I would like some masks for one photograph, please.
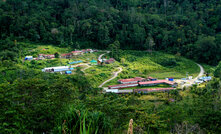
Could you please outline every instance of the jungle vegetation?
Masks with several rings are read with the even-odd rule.
[[[0,0],[0,133],[39,133],[97,134],[117,134],[127,133],[128,125],[131,118],[133,122],[134,134],[179,133],[221,133],[221,55],[221,23],[220,19],[221,11],[221,0],[43,0],[39,1],[33,0]],[[80,70],[76,71],[75,75],[65,75],[44,73],[39,69],[46,65],[57,64],[58,61],[39,62],[31,61],[27,63],[22,60],[25,55],[30,53],[26,45],[19,42],[30,42],[46,44],[54,44],[51,52],[56,53],[53,47],[57,47],[62,53],[67,50],[88,48],[107,49],[111,51],[109,56],[113,57],[122,65],[129,68],[133,67],[130,62],[139,61],[138,66],[142,61],[139,56],[143,56],[142,51],[147,51],[150,58],[164,68],[176,68],[177,63],[183,65],[179,60],[188,61],[179,57],[184,56],[196,62],[218,66],[209,74],[214,76],[213,80],[201,87],[194,86],[189,89],[179,89],[167,93],[135,94],[120,95],[112,94],[102,94],[102,89],[94,87],[90,79]],[[162,51],[157,55],[162,55],[166,52],[177,56],[167,60],[161,59],[155,55],[156,51]],[[133,76],[136,72],[127,69],[124,73]],[[112,74],[104,67],[106,71],[105,78]]]

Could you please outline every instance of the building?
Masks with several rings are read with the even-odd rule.
[[[55,58],[55,55],[53,54],[49,55],[45,54],[39,54],[39,58],[42,59],[46,58],[47,59],[51,59]]]
[[[24,60],[33,60],[33,56],[26,56]]]
[[[64,58],[69,59],[73,56],[72,53],[67,53],[65,54],[61,54],[61,58]]]
[[[55,56],[54,54],[47,54],[49,55],[45,54],[39,54],[38,57],[38,59],[46,59],[44,58],[48,59],[52,59],[56,57]]]
[[[42,72],[56,72],[69,71],[70,70],[68,66],[61,66],[57,67],[50,67],[42,69]]]
[[[172,81],[164,80],[155,80],[157,81],[153,81],[139,82],[140,87],[141,86],[152,86],[162,84],[172,85],[170,86],[175,87],[177,86],[177,83]]]
[[[118,93],[119,90],[117,89],[106,89],[105,92],[108,93]]]
[[[39,54],[38,57],[38,59],[45,59],[44,55],[46,54]]]
[[[93,53],[94,51],[91,49],[87,49],[85,50],[89,53]]]
[[[73,56],[82,55],[83,55],[83,52],[81,51],[73,51],[71,52]]]
[[[207,82],[205,81],[208,81],[212,80],[212,77],[211,76],[205,77],[207,76],[203,77],[200,77],[199,80]]]
[[[72,62],[68,63],[70,64],[76,64],[84,62],[82,61],[74,61]]]
[[[141,77],[134,77],[136,78],[124,79],[119,79],[118,82],[122,84],[136,83],[146,81],[146,79]]]
[[[174,81],[174,78],[168,78],[169,81]]]
[[[149,76],[147,79],[149,81],[156,81],[157,79]]]
[[[110,89],[120,89],[124,88],[135,87],[139,85],[136,83],[132,83],[134,84],[126,84],[112,85],[107,87]]]
[[[137,93],[146,93],[153,92],[157,92],[168,91],[176,89],[174,88],[151,88],[147,89],[134,89],[134,92]]]
[[[97,65],[97,61],[95,60],[91,60],[90,63],[92,65]]]
[[[72,71],[65,71],[65,74],[72,74]]]
[[[113,58],[108,59],[110,60],[105,60],[105,62],[106,64],[110,64],[115,62],[115,59]]]
[[[120,90],[116,93],[119,94],[126,94],[133,93],[133,90],[131,89],[127,90]]]

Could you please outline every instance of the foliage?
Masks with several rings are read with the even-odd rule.
[[[221,133],[221,107],[220,62],[214,72],[214,79],[201,88],[194,86],[184,91],[178,90],[166,93],[152,93],[147,95],[139,94],[102,94],[101,89],[97,88],[104,80],[109,79],[113,72],[122,64],[124,70],[115,81],[119,78],[127,78],[139,76],[145,77],[150,76],[158,78],[172,77],[177,78],[184,77],[187,72],[191,75],[196,76],[200,68],[192,61],[180,57],[185,56],[194,60],[208,64],[215,65],[220,61],[221,26],[220,15],[221,6],[219,0],[148,0],[120,0],[86,0],[82,1],[66,0],[43,0],[39,1],[29,0],[1,0],[0,5],[0,121],[0,133],[78,133],[82,134],[89,133],[108,133],[119,134],[126,133],[129,119],[134,119],[134,133],[189,133],[199,132],[204,133]],[[87,54],[70,59],[59,59],[36,61],[24,61],[24,56],[31,55],[36,57],[40,54],[66,53],[76,49],[84,48],[110,49],[112,57],[121,62],[103,66],[95,66],[82,72],[78,67],[73,75],[62,75],[58,73],[43,73],[40,69],[51,66],[67,65],[70,61],[81,60],[87,62],[98,57],[99,53]],[[175,54],[173,55],[153,51],[154,50]],[[122,51],[129,49],[137,50],[139,51]],[[188,131],[191,127],[197,131]],[[47,43],[52,45],[41,45]],[[143,52],[148,49],[152,51]],[[182,129],[187,126],[189,129]]]
[[[179,53],[184,56],[203,62],[215,65],[220,61],[220,55],[221,49],[219,45],[220,43],[220,32],[221,28],[220,17],[220,1],[218,0],[195,1],[189,0],[182,1],[174,0],[157,0],[153,1],[149,0],[145,1],[137,0],[130,1],[108,0],[103,1],[97,0],[84,1],[64,0],[63,1],[53,0],[49,1],[45,0],[36,2],[32,0],[17,1],[13,0],[4,0],[0,2],[0,39],[3,40],[9,37],[13,40],[23,41],[28,40],[36,42],[51,43],[57,46],[74,48],[76,49],[92,47],[102,49],[107,49],[108,45],[118,40],[120,44],[120,49],[153,50],[163,50],[175,54]]]
[[[220,61],[214,72],[214,76],[220,78],[221,80],[221,61]]]
[[[126,78],[140,76],[145,77],[150,76],[158,78],[166,78],[168,77],[181,78],[186,76],[186,72],[189,72],[189,75],[191,75],[195,77],[198,73],[199,71],[199,67],[193,62],[184,58],[171,55],[159,52],[152,51],[154,52],[150,53],[148,52],[132,51],[123,51],[120,56],[120,57],[125,59],[124,65],[125,67],[119,77],[122,78]]]

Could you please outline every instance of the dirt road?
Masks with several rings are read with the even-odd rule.
[[[122,72],[123,69],[121,67],[117,68],[120,70],[116,72],[114,72],[113,77],[112,77],[109,79],[103,82],[99,87],[99,88],[103,87],[103,85],[112,80],[116,78],[120,72]]]

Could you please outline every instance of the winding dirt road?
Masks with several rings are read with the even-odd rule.
[[[106,51],[106,53],[102,54],[98,57],[98,60],[101,61],[102,59],[101,58],[106,54],[110,53],[110,51]]]
[[[120,72],[122,72],[123,69],[121,67],[117,68],[120,70],[116,72],[114,72],[113,77],[112,77],[109,79],[103,82],[99,87],[99,88],[103,87],[103,85],[112,80],[116,78]]]
[[[199,78],[203,76],[204,72],[205,72],[203,67],[199,64],[195,63],[200,67],[200,72],[196,78],[186,81],[189,83],[187,85],[187,83],[183,85],[182,84],[182,88],[192,86],[194,84],[194,80],[195,81]]]

